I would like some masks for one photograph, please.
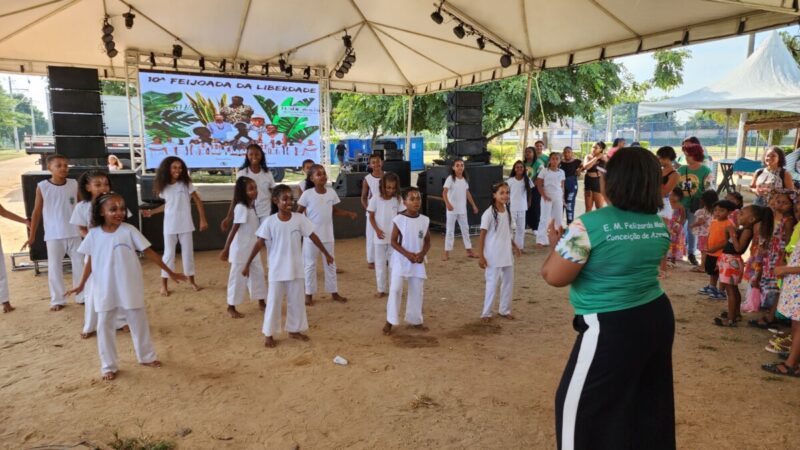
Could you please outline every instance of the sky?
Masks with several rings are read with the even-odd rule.
[[[668,93],[655,88],[647,96],[651,99],[681,95],[703,87],[721,78],[744,60],[747,55],[747,35],[688,46],[692,57],[685,62],[683,85]],[[42,111],[47,110],[46,95],[46,83],[44,77],[0,74],[0,83],[5,91],[9,91],[9,78],[14,92],[19,92],[33,98],[34,104]],[[653,54],[642,54],[615,59],[629,70],[637,81],[643,81],[652,77],[654,66]],[[756,34],[755,48],[766,38],[769,31]],[[781,29],[793,34],[800,34],[800,27],[795,25]],[[694,113],[694,111],[682,111],[677,114],[679,120],[684,120]]]

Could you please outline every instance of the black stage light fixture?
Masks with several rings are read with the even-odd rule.
[[[349,72],[349,70],[352,66],[352,64],[346,61],[345,61],[340,64],[340,67],[346,68]]]
[[[286,61],[281,57],[278,62],[279,66],[281,72],[285,72],[286,68]]]
[[[481,37],[478,37],[477,42],[476,40],[479,49],[482,50],[484,50],[485,46],[485,40],[483,36],[479,36]]]
[[[262,66],[262,73],[263,75],[267,75],[269,71],[269,63],[264,63]]]
[[[292,65],[286,65],[285,72],[287,77],[291,77],[293,74],[293,69]]]
[[[455,27],[453,28],[453,32],[457,38],[462,39],[465,37],[466,33],[465,29],[462,23],[460,23]]]
[[[342,78],[343,78],[345,74],[341,69],[337,69],[335,72],[336,77],[341,79]]]
[[[352,38],[345,32],[345,36],[342,37],[343,42],[346,49],[348,49],[352,48]]]
[[[150,52],[149,63],[150,61],[151,68],[155,66],[156,65],[156,61],[155,56],[153,52]]]
[[[349,53],[344,59],[344,61],[351,63],[355,63],[356,59],[356,57],[355,53]]]
[[[123,14],[124,22],[127,29],[131,29],[133,27],[134,23],[135,14],[132,13],[132,7],[128,12]]]
[[[500,57],[500,63],[503,68],[506,68],[510,66],[512,62],[512,58],[510,54],[506,53]]]
[[[307,80],[309,79],[311,75],[311,71],[310,67],[306,67],[303,72],[303,78]]]
[[[108,23],[108,18],[104,19],[104,24],[102,30],[103,34],[109,34],[113,33],[114,29],[114,27]]]
[[[172,54],[174,58],[181,58],[182,56],[183,51],[183,47],[178,44],[174,44],[172,50]]]
[[[108,51],[107,50],[107,55],[111,58],[113,58],[118,55],[118,51],[116,49],[112,49]]]
[[[106,42],[105,42],[104,46],[105,46],[106,51],[109,52],[115,49],[115,44],[113,40],[110,41]]]
[[[201,71],[204,71],[205,69],[205,60],[203,56],[201,56],[199,60],[199,66]]]
[[[441,13],[441,5],[437,10],[433,12],[430,16],[433,21],[438,24],[442,24],[444,19]]]
[[[350,68],[346,66],[340,66],[339,70],[346,74],[349,72]]]
[[[225,59],[223,59],[220,64],[219,72],[225,72],[226,70],[227,60]]]
[[[106,44],[113,41],[113,36],[110,34],[105,34],[102,36],[102,40],[104,44]]]

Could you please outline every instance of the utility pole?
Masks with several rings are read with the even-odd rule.
[[[17,150],[21,150],[20,146],[17,125],[16,127],[16,123],[13,128],[13,134],[15,149]],[[13,90],[11,76],[9,75],[7,79],[8,83],[9,92],[9,96],[12,96],[13,92]]]
[[[748,118],[748,113],[743,111],[740,115],[737,137],[737,157],[742,159],[745,155],[745,149],[746,139],[745,124]],[[754,52],[755,36],[755,32],[749,34],[748,41],[747,55],[748,57]]]

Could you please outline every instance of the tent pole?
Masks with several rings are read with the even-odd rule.
[[[739,124],[737,134],[737,158],[743,158],[747,152],[745,150],[746,134],[744,127],[748,117],[747,112],[741,112],[739,120]],[[755,36],[755,32],[749,34],[748,40],[747,58],[754,52]]]
[[[405,156],[405,160],[410,161],[411,134],[412,126],[413,111],[413,107],[414,95],[408,95],[407,114],[407,119],[405,141],[405,147],[404,152]]]
[[[532,83],[532,70],[528,71],[525,103],[523,116],[524,118],[524,128],[522,142],[522,148],[518,152],[517,158],[521,160],[524,155],[524,150],[528,145],[528,132],[530,124],[531,93]]]
[[[727,109],[726,112],[726,123],[725,134],[724,155],[724,159],[728,159],[728,145],[729,133],[730,123],[731,113],[731,109]]]

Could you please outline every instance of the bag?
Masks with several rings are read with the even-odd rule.
[[[742,312],[750,313],[754,312],[758,312],[761,306],[762,294],[760,288],[748,286],[748,289],[746,294],[746,298],[741,307]]]

